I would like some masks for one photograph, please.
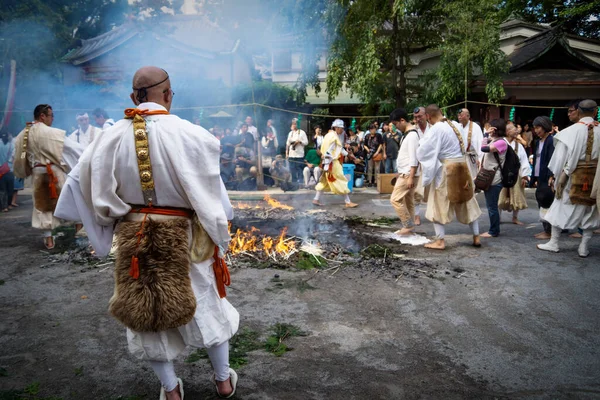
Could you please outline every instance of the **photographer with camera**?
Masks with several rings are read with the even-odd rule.
[[[308,139],[306,133],[297,127],[297,119],[293,118],[291,126],[291,131],[289,132],[286,144],[286,158],[288,159],[290,172],[292,176],[292,181],[296,183],[302,183],[303,175],[305,148],[308,144]]]
[[[384,149],[384,137],[376,132],[377,126],[372,123],[369,127],[369,134],[364,137],[364,148],[367,153],[367,183],[372,186],[376,185],[380,170],[380,164],[383,159]]]

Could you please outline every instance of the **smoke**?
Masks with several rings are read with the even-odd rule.
[[[274,39],[279,39],[293,30],[286,21],[294,21],[294,7],[285,12],[287,1],[261,0],[233,1],[220,0],[186,1],[172,2],[172,8],[163,8],[161,18],[149,18],[147,10],[143,13],[144,18],[127,21],[123,17],[131,5],[117,0],[114,6],[93,19],[98,27],[102,27],[103,40],[87,41],[87,52],[81,56],[61,60],[71,49],[86,48],[86,41],[69,42],[74,34],[81,34],[87,29],[82,26],[66,34],[55,35],[55,22],[42,15],[33,15],[29,18],[0,23],[0,63],[4,66],[0,80],[0,102],[5,101],[8,82],[8,66],[13,58],[17,60],[17,85],[14,112],[9,129],[13,134],[21,130],[25,122],[32,119],[33,108],[38,104],[47,103],[53,105],[56,127],[70,131],[76,128],[75,116],[79,112],[89,112],[98,107],[106,109],[112,118],[120,119],[124,108],[133,106],[128,96],[131,92],[131,78],[138,68],[145,65],[156,65],[168,71],[174,92],[173,113],[192,121],[202,113],[202,125],[209,128],[216,124],[225,127],[232,127],[247,115],[255,116],[255,108],[211,108],[211,106],[232,104],[242,100],[240,92],[233,89],[245,85],[248,89],[251,79],[260,74],[255,69],[255,61],[259,60],[264,67],[263,74],[268,76]],[[258,109],[258,128],[265,127],[267,119],[274,118],[280,142],[285,140],[293,114],[279,113]],[[234,116],[228,119],[213,119],[209,117],[221,110]],[[277,93],[281,98],[281,108],[290,108],[291,104],[285,94]]]

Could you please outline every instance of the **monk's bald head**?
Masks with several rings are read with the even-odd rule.
[[[440,108],[435,104],[430,104],[425,108],[426,114],[430,117],[441,117],[442,115]]]
[[[171,86],[169,76],[166,71],[160,68],[152,66],[146,66],[137,70],[133,77],[132,84],[133,93],[131,97],[135,104],[137,105],[143,102],[154,102],[160,104],[169,109],[171,104],[172,96]]]
[[[594,117],[597,109],[597,103],[593,100],[587,99],[579,102],[578,109],[578,110],[580,117],[590,117],[588,116]]]

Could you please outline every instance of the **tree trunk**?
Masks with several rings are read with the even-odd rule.
[[[393,23],[393,31],[392,35],[394,59],[392,73],[392,77],[394,88],[394,95],[396,107],[405,107],[407,94],[406,79],[406,62],[405,58],[407,55],[407,48],[403,44],[402,38],[399,38],[398,16],[395,16]]]

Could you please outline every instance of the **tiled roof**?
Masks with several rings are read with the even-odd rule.
[[[579,86],[592,84],[596,85],[600,85],[600,72],[592,71],[562,70],[564,69],[549,69],[545,70],[519,71],[511,73],[504,78],[504,85],[507,86],[533,85],[558,86],[567,85],[572,86]]]
[[[133,24],[125,24],[108,32],[88,40],[82,40],[79,48],[72,50],[62,58],[62,60],[77,65],[87,62],[106,53],[124,43],[139,33]]]
[[[171,17],[160,22],[161,26],[160,30],[144,29],[140,23],[130,22],[94,38],[81,41],[81,46],[71,51],[63,57],[63,61],[78,65],[88,62],[112,50],[139,35],[150,35],[153,39],[179,50],[204,58],[214,58],[220,55],[235,52],[239,44],[239,40],[235,40],[229,37],[228,33],[202,17],[183,15]]]
[[[576,59],[590,69],[600,71],[600,64],[597,63],[571,47],[560,30],[555,28],[546,30],[528,38],[518,44],[508,58],[511,63],[510,73],[514,72],[541,58],[545,54],[556,47],[567,55]],[[555,60],[559,62],[562,60]]]

